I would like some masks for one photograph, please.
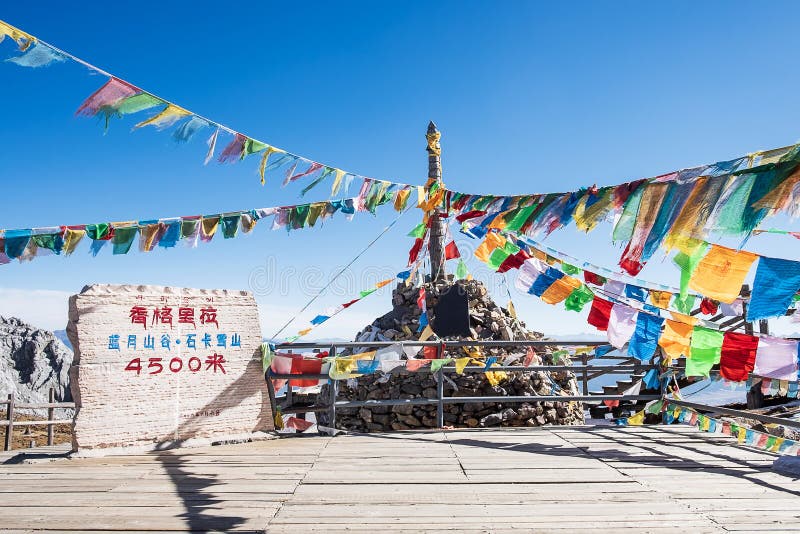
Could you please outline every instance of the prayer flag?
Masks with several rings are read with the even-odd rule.
[[[699,376],[708,377],[711,367],[720,361],[723,338],[724,334],[722,332],[699,326],[693,327],[690,349],[690,356],[686,361],[686,376]]]
[[[612,307],[612,303],[595,295],[587,320],[588,324],[595,326],[598,330],[605,331],[608,329],[610,315]]]
[[[797,377],[798,357],[798,341],[783,339],[763,335],[759,340],[755,359],[754,374],[761,376],[769,377],[774,379],[796,381]]]
[[[568,276],[564,276],[552,282],[554,283],[541,295],[542,301],[549,304],[555,304],[564,301],[576,289],[582,287],[582,282],[578,279]]]
[[[651,359],[656,350],[661,332],[661,327],[665,320],[661,317],[644,312],[640,312],[637,317],[636,327],[629,343],[628,354],[640,360],[645,361]]]
[[[712,244],[708,252],[698,264],[689,281],[689,286],[703,295],[727,303],[732,302],[738,297],[743,283],[752,264],[758,257],[757,255],[746,251],[738,251]]]
[[[168,104],[166,108],[156,115],[135,125],[134,128],[139,128],[145,126],[153,126],[160,130],[170,126],[182,118],[190,115],[190,112],[173,104]]]
[[[457,258],[460,258],[460,254],[458,249],[454,241],[450,241],[445,248],[445,260],[449,260]]]
[[[750,335],[733,332],[725,332],[721,352],[720,369],[722,377],[728,380],[739,382],[747,380],[749,373],[753,371],[756,357],[756,352],[759,342],[758,338]]]
[[[758,263],[753,286],[751,299],[747,311],[747,320],[750,321],[784,315],[791,304],[794,295],[800,288],[800,262],[789,260],[765,257],[761,257]]]
[[[111,105],[125,98],[141,92],[138,88],[124,81],[111,77],[105,84],[86,99],[76,111],[76,115],[92,116],[97,114],[100,109],[104,106]]]
[[[639,312],[635,309],[626,305],[617,303],[612,306],[609,319],[607,332],[609,343],[620,350],[631,338],[636,327],[637,317]]]
[[[593,299],[594,295],[586,285],[583,284],[572,291],[565,301],[565,309],[572,311],[581,312],[585,305]]]

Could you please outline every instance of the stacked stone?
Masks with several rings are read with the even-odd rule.
[[[523,403],[480,402],[445,405],[444,425],[457,427],[534,426],[584,424],[583,404],[572,402],[533,402]],[[440,296],[456,283],[466,291],[469,304],[470,338],[480,340],[542,340],[543,334],[525,329],[525,324],[493,302],[482,282],[475,280],[450,280],[424,284],[429,320],[435,325],[434,309]],[[546,395],[579,395],[575,374],[569,372],[509,372],[506,379],[493,387],[482,372],[466,372],[462,375],[445,373],[444,395],[467,397]],[[436,398],[437,385],[433,374],[424,368],[412,373],[397,369],[387,377],[379,373],[339,383],[338,400],[358,400]],[[380,431],[436,428],[436,405],[401,405],[337,410],[337,428],[355,431]],[[418,339],[420,310],[416,304],[420,288],[399,284],[393,293],[393,310],[376,320],[356,336],[356,341],[410,341]],[[527,350],[525,346],[481,348],[482,356],[496,356],[500,365],[513,360],[520,364]],[[563,356],[556,362],[550,351],[539,350],[533,364],[553,364],[568,365],[571,361]],[[452,347],[445,350],[443,357],[461,358],[467,355],[462,348]],[[329,398],[326,385],[318,398],[324,403]],[[320,422],[327,425],[326,414],[320,414]],[[455,337],[444,340],[463,340]]]

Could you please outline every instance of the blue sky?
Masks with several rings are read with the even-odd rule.
[[[571,190],[591,184],[613,184],[799,141],[798,75],[791,53],[800,4],[776,2],[758,12],[751,2],[658,3],[618,2],[440,2],[436,3],[310,2],[294,5],[259,2],[228,9],[206,2],[138,2],[135,7],[85,1],[79,10],[66,1],[4,4],[0,18],[154,93],[254,137],[319,161],[368,176],[422,184],[426,178],[425,127],[432,118],[442,130],[444,177],[448,187],[469,192],[507,194]],[[174,146],[168,133],[148,129],[129,131],[139,116],[114,122],[106,136],[96,120],[74,117],[74,111],[105,79],[69,62],[34,70],[0,63],[0,176],[3,183],[0,228],[19,228],[209,213],[297,203],[301,186],[259,185],[255,162],[202,166],[208,132],[186,145]],[[46,328],[60,328],[66,323],[66,296],[93,282],[126,283],[254,289],[267,336],[397,215],[386,208],[375,217],[359,214],[352,223],[337,219],[323,228],[287,233],[260,226],[249,236],[199,247],[91,258],[85,245],[71,258],[48,257],[0,267],[0,314],[17,315]],[[414,209],[354,265],[347,281],[319,300],[285,334],[294,332],[325,307],[346,301],[368,284],[403,269],[412,240],[404,236],[421,215]],[[567,229],[547,239],[551,246],[602,265],[615,266],[621,251],[611,244],[608,224],[585,237]],[[589,331],[582,317],[513,292],[517,309],[532,329],[558,334]],[[320,337],[348,337],[390,307],[389,287],[316,330]],[[794,259],[800,243],[788,237],[760,237],[747,245],[755,251]],[[678,283],[677,271],[658,257],[640,276],[671,284]],[[477,276],[490,280],[497,301],[507,301],[499,279],[471,260],[467,263]],[[323,186],[308,194],[309,201],[328,198]],[[2,58],[15,52],[8,39],[0,45]],[[774,224],[797,230],[786,221]]]

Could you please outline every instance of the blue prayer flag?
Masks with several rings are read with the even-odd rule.
[[[750,303],[747,309],[747,321],[751,321],[783,315],[792,303],[792,297],[800,288],[800,262],[783,259],[764,257],[760,257],[756,271]]]

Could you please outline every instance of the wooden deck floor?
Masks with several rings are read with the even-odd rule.
[[[739,447],[729,438],[700,433],[687,426],[631,428],[595,427],[467,431],[291,438],[248,444],[168,451],[149,455],[0,464],[0,528],[5,530],[144,531],[267,531],[273,533],[352,531],[398,531],[501,532],[505,531],[574,532],[709,532],[744,531],[797,532],[800,527],[800,482],[770,471],[774,455]]]

